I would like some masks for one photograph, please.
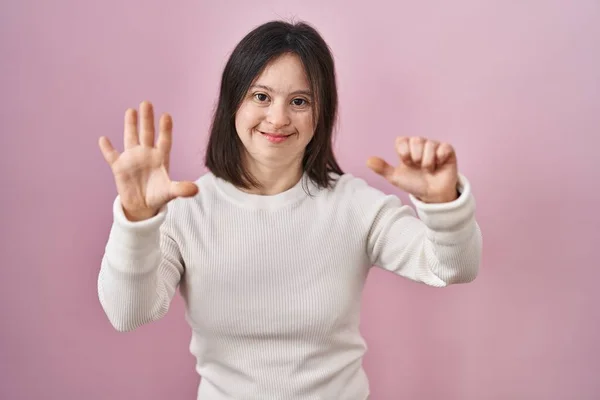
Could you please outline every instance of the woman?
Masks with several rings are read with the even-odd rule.
[[[193,182],[172,182],[168,174],[172,124],[169,114],[161,116],[156,144],[152,104],[143,102],[138,113],[130,109],[125,114],[124,152],[119,154],[105,137],[100,139],[99,146],[114,175],[118,194],[113,206],[114,221],[103,258],[98,283],[99,299],[113,327],[126,332],[164,316],[178,286],[185,302],[187,319],[193,332],[190,348],[197,360],[197,371],[202,378],[197,399],[317,399],[364,400],[369,394],[368,381],[361,364],[365,346],[359,331],[359,312],[362,289],[371,265],[376,265],[408,279],[439,287],[473,280],[478,272],[482,239],[474,217],[474,202],[467,179],[458,173],[455,153],[450,145],[420,138],[399,138],[395,143],[401,164],[395,168],[378,158],[369,159],[368,166],[408,193],[420,216],[396,197],[384,194],[341,170],[332,151],[332,134],[337,108],[337,93],[333,59],[326,44],[313,27],[272,21],[253,30],[235,48],[225,68],[206,155],[206,165],[210,172]]]

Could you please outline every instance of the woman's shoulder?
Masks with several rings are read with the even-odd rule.
[[[345,204],[349,210],[359,211],[361,213],[369,213],[374,212],[387,203],[399,204],[401,200],[395,195],[386,193],[369,183],[367,179],[350,173],[331,175],[334,180],[331,187],[323,190],[326,194],[327,198],[339,206]]]
[[[343,195],[368,196],[377,196],[375,197],[386,196],[383,192],[369,184],[366,179],[355,175],[351,173],[346,173],[342,174],[333,174],[331,175],[334,180],[334,184],[332,186],[331,191],[337,194]]]

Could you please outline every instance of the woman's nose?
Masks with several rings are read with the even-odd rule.
[[[278,129],[285,126],[289,125],[290,121],[287,108],[282,104],[276,105],[278,104],[274,104],[269,107],[269,110],[267,116],[267,120],[274,128]]]

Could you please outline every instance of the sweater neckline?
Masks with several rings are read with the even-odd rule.
[[[295,185],[286,191],[272,195],[266,195],[254,194],[243,191],[224,179],[212,175],[216,187],[223,195],[233,202],[243,207],[249,208],[268,209],[273,209],[283,207],[297,202],[309,196],[305,190],[305,187],[313,189],[305,172]]]

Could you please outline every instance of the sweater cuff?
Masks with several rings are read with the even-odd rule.
[[[137,235],[145,236],[156,231],[165,220],[167,211],[167,205],[163,206],[156,215],[148,219],[140,221],[130,221],[126,216],[120,200],[120,196],[117,196],[114,201],[113,206],[113,212],[114,222],[118,225],[120,229],[126,230]]]
[[[167,210],[167,205],[160,209],[157,215],[151,218],[141,221],[131,221],[126,218],[119,196],[117,196],[113,204],[113,224],[110,232],[109,239],[106,250],[106,254],[112,265],[123,272],[135,272],[140,273],[147,272],[145,267],[151,268],[155,264],[151,261],[160,254],[160,227],[166,218]]]
[[[475,210],[475,201],[471,189],[470,183],[466,177],[459,173],[458,180],[458,185],[459,197],[451,202],[441,203],[424,203],[412,195],[409,195],[410,201],[414,204],[419,217],[429,229],[433,239],[438,242],[450,244],[461,241],[471,234],[471,226],[473,226]]]

